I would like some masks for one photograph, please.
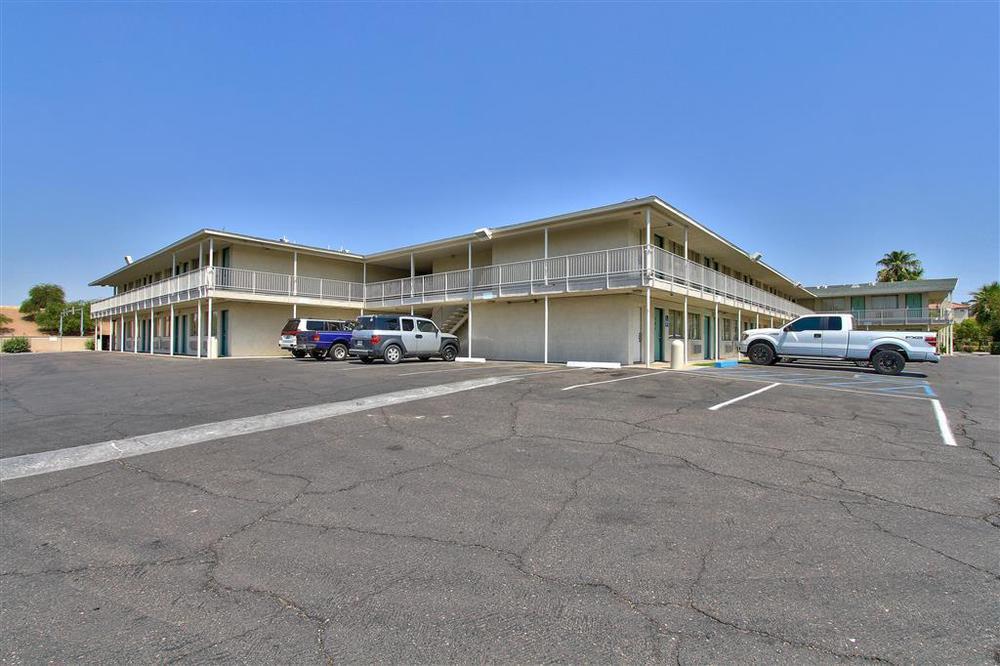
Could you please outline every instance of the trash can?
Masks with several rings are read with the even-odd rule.
[[[686,352],[683,339],[671,339],[671,369],[681,369],[685,367],[686,363]]]

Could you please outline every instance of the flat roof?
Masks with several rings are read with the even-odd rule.
[[[817,297],[835,297],[853,295],[874,295],[925,292],[949,292],[954,291],[959,278],[935,278],[933,279],[926,279],[890,282],[866,282],[851,284],[825,285],[805,287]]]
[[[310,254],[326,256],[357,261],[364,261],[364,257],[359,254],[307,245],[208,228],[203,228],[164,247],[154,251],[119,268],[106,275],[91,282],[88,286],[110,286],[108,281],[121,273],[129,270],[141,263],[162,254],[189,247],[200,240],[204,240],[210,237],[282,249],[290,249]]]
[[[805,291],[810,290],[760,259],[754,259],[750,253],[701,224],[683,212],[653,194],[607,205],[506,225],[477,230],[467,233],[427,242],[364,255],[230,232],[208,228],[201,229],[167,246],[150,253],[91,282],[89,286],[108,286],[115,277],[156,256],[182,248],[211,237],[298,251],[356,261],[370,261],[375,262],[411,253],[430,251],[462,243],[482,241],[495,237],[518,234],[538,228],[574,222],[643,207],[652,207],[669,216],[682,225],[694,229],[723,244],[786,283],[794,290]]]

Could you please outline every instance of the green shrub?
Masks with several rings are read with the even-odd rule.
[[[27,337],[19,336],[6,339],[3,343],[1,348],[4,353],[16,353],[31,352],[30,341]]]
[[[990,350],[990,354],[995,355],[1000,355],[1000,341],[995,341],[991,343]]]
[[[85,341],[85,349],[90,350],[95,350],[95,342],[93,338],[87,338]]]

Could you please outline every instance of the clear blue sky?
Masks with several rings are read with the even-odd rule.
[[[616,4],[26,3],[2,3],[2,294],[3,304],[19,303],[30,284],[54,280],[76,298],[106,294],[85,284],[120,265],[124,254],[140,256],[204,226],[367,252],[655,193],[805,284],[872,280],[879,255],[894,248],[917,252],[929,277],[959,276],[959,296],[1000,274],[998,180],[998,3],[810,3]]]

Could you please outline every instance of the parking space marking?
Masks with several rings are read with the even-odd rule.
[[[483,378],[387,393],[355,399],[234,419],[85,445],[0,459],[0,482],[8,480],[74,468],[231,437],[250,434],[303,424],[342,415],[492,386],[518,380],[515,375]]]
[[[957,446],[946,415],[939,400],[931,400],[939,430],[945,445],[952,446]]]
[[[529,366],[487,366],[479,365],[468,367],[450,367],[448,368],[401,373],[399,376],[406,376],[426,374],[448,372],[476,370],[491,370],[524,369]]]
[[[722,408],[758,394],[762,393],[781,385],[781,383],[772,383],[772,384],[723,402],[708,408],[711,411],[716,411]]]
[[[633,376],[580,384],[565,387],[561,389],[562,391],[575,390],[574,389],[598,385],[624,381],[657,375],[673,371],[671,370],[662,370],[662,371],[638,374]]]

